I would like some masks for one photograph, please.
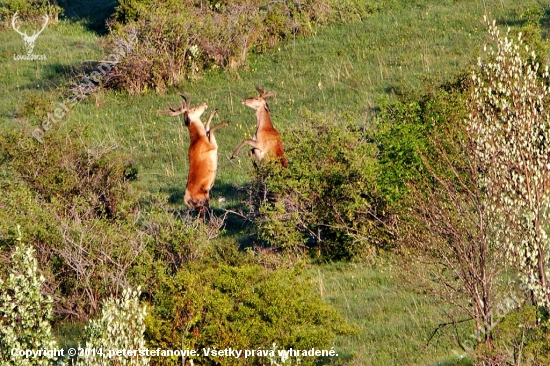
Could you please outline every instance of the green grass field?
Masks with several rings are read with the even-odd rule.
[[[180,118],[156,115],[157,109],[166,109],[166,102],[179,103],[179,92],[190,94],[193,103],[206,102],[219,111],[214,121],[231,120],[231,125],[217,132],[220,164],[216,183],[211,193],[213,207],[218,209],[239,206],[241,199],[237,190],[249,180],[249,160],[244,152],[232,162],[228,158],[241,140],[252,136],[255,122],[253,111],[239,103],[241,98],[256,95],[254,84],[278,93],[270,104],[273,121],[284,137],[286,128],[299,122],[304,110],[315,111],[335,119],[350,116],[361,124],[371,124],[381,101],[396,101],[400,96],[417,97],[466,72],[481,50],[487,32],[481,19],[486,15],[496,19],[501,27],[521,25],[526,19],[527,10],[541,6],[539,1],[487,0],[394,1],[369,18],[351,25],[337,25],[315,30],[313,37],[292,39],[261,55],[251,54],[247,67],[234,71],[208,70],[199,81],[185,83],[163,95],[151,90],[139,96],[104,89],[77,105],[63,122],[64,126],[83,130],[90,145],[115,145],[132,156],[139,170],[135,189],[167,195],[174,208],[184,208],[182,198],[186,183],[188,134]],[[339,309],[359,330],[357,335],[338,339],[335,346],[344,365],[456,365],[452,350],[458,348],[449,330],[439,334],[427,345],[428,338],[439,323],[446,321],[446,306],[404,281],[399,267],[385,255],[373,265],[346,263],[325,264],[311,268],[324,298]],[[84,64],[90,66],[105,56],[98,44],[105,33],[101,14],[108,14],[114,3],[105,2],[99,17],[92,8],[68,8],[65,19],[47,29],[37,40],[34,54],[46,54],[47,61],[15,61],[12,55],[25,53],[21,37],[10,28],[0,30],[0,105],[1,129],[40,124],[40,116],[32,113],[64,99],[58,91],[81,79]],[[232,239],[239,238],[240,223],[233,217],[228,232]],[[15,117],[21,113],[29,117],[24,120]]]

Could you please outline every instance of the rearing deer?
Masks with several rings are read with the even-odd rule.
[[[183,113],[185,124],[188,128],[190,136],[190,144],[188,152],[189,162],[189,169],[187,185],[184,197],[184,201],[188,207],[196,209],[199,213],[199,217],[204,218],[206,211],[209,207],[209,193],[214,183],[216,175],[218,158],[217,153],[218,148],[216,140],[214,136],[214,131],[219,128],[227,125],[229,122],[225,121],[211,128],[210,123],[217,110],[212,111],[205,126],[199,118],[208,107],[206,102],[189,109],[189,99],[182,95],[183,100],[179,109],[174,109],[168,102],[169,110],[157,110],[158,114],[165,115],[176,116]]]
[[[288,162],[284,154],[283,146],[281,138],[278,132],[274,128],[270,118],[269,107],[267,101],[267,97],[276,95],[275,90],[267,93],[261,88],[256,86],[256,90],[260,93],[259,97],[241,99],[241,103],[255,110],[256,112],[256,132],[253,138],[243,140],[233,153],[231,159],[235,158],[243,146],[247,144],[253,147],[248,154],[251,158],[254,154],[259,161],[268,156],[278,159],[284,167],[287,167]]]
[[[14,30],[23,37],[24,43],[25,41],[25,46],[29,55],[33,52],[34,48],[34,44],[39,34],[44,30],[48,23],[49,21],[49,17],[47,13],[45,16],[45,21],[42,27],[39,31],[34,32],[32,36],[28,36],[26,32],[21,32],[17,26],[16,28],[15,20],[16,22],[18,12],[16,12],[13,17],[11,23]]]

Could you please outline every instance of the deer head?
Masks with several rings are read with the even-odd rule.
[[[181,94],[179,95],[184,99],[181,103],[180,108],[176,109],[173,108],[170,103],[168,103],[169,109],[170,110],[158,110],[157,113],[161,115],[167,114],[171,116],[177,116],[187,111],[188,109],[190,98],[187,98],[185,95]]]
[[[169,110],[158,110],[157,113],[161,115],[177,116],[183,113],[185,125],[188,126],[192,121],[196,121],[200,122],[200,117],[203,113],[208,107],[207,103],[203,103],[199,105],[194,107],[190,107],[190,98],[189,98],[182,94],[180,95],[183,99],[179,108],[175,109],[168,102]]]
[[[260,93],[260,97],[264,98],[264,99],[268,97],[276,95],[276,92],[274,91],[268,92],[266,93],[264,89],[260,88],[259,86],[255,86],[256,90]]]
[[[39,34],[44,30],[47,25],[49,21],[49,17],[47,13],[45,16],[45,21],[42,27],[39,31],[35,31],[32,36],[28,36],[26,32],[21,32],[15,23],[17,18],[18,18],[18,12],[16,12],[13,17],[11,23],[13,28],[16,32],[22,36],[25,43],[26,51],[27,49],[27,54],[31,54],[32,53],[34,48],[34,44]]]
[[[241,100],[241,103],[255,110],[264,109],[269,111],[269,107],[267,102],[267,98],[276,95],[276,91],[267,92],[263,89],[255,85],[256,90],[260,93],[260,96],[258,97],[245,98]]]

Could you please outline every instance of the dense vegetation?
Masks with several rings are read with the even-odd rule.
[[[170,1],[160,2],[149,0],[123,1],[117,8],[111,26],[111,34],[105,47],[109,50],[115,47],[117,42],[131,34],[137,34],[137,41],[133,52],[116,66],[116,70],[107,76],[109,85],[122,87],[130,92],[141,92],[151,87],[159,91],[165,91],[167,87],[179,84],[186,79],[195,79],[205,70],[218,67],[235,69],[245,64],[249,53],[261,51],[273,47],[281,41],[297,35],[310,35],[318,25],[356,19],[359,20],[373,13],[373,6],[357,1],[314,1],[300,2],[244,0],[240,1]]]
[[[0,4],[0,27],[9,27],[11,22],[11,18],[14,13],[18,12],[20,16],[23,16],[27,19],[37,20],[39,18],[43,19],[45,13],[47,13],[52,21],[56,22],[63,9],[54,2],[52,2],[45,0],[3,0]]]
[[[532,364],[547,364],[549,339],[545,191],[547,174],[535,163],[522,173],[522,151],[544,162],[549,120],[545,112],[548,76],[537,63],[545,64],[547,11],[535,3],[493,2],[491,16],[514,27],[508,38],[523,46],[508,51],[517,64],[502,63],[500,56],[482,50],[504,42],[480,20],[486,10],[475,2],[277,1],[129,1],[101,3],[109,21],[99,25],[86,23],[97,16],[93,8],[68,1],[59,3],[67,15],[35,47],[52,58],[47,63],[4,61],[0,79],[7,92],[0,110],[5,122],[0,129],[0,280],[0,294],[0,321],[9,324],[28,315],[34,339],[26,340],[27,329],[8,328],[11,344],[42,345],[50,337],[50,322],[62,330],[76,321],[77,335],[64,342],[119,347],[274,349],[329,349],[335,345],[340,357],[302,359],[302,364],[402,364],[444,362],[451,363],[505,364],[521,358]],[[172,86],[191,94],[195,104],[206,100],[231,127],[219,135],[219,171],[207,220],[200,220],[181,203],[186,173],[187,130],[178,120],[155,116],[156,110],[178,99]],[[268,162],[252,165],[244,153],[236,162],[225,159],[240,140],[253,135],[253,114],[236,101],[254,92],[254,84],[279,91],[270,108],[276,128],[282,133],[289,168]],[[0,4],[4,22],[15,10],[30,18],[62,10],[48,2],[10,1]],[[525,121],[515,133],[519,153],[483,131]],[[1,54],[12,54],[22,40],[8,28],[0,33],[6,41]],[[125,360],[131,364],[182,364],[181,357]],[[37,314],[16,313],[26,305],[24,292],[32,302],[48,304]],[[201,356],[192,358],[196,364],[235,364],[236,360]],[[523,211],[528,193],[516,193],[537,188],[536,210]],[[275,358],[250,357],[243,364],[283,363]],[[60,57],[51,50],[66,43],[73,47]],[[0,360],[9,360],[8,344],[0,343]],[[518,182],[506,191],[496,178]],[[500,234],[513,227],[508,240],[494,241]],[[42,143],[28,136],[40,126]],[[497,171],[488,163],[506,155]],[[485,82],[494,84],[487,95],[481,93]],[[63,102],[78,94],[69,111]],[[121,58],[114,61],[103,57],[116,51]],[[518,114],[503,113],[510,104]],[[94,359],[80,359],[80,364],[94,364]],[[496,135],[508,139],[505,127]],[[55,125],[43,123],[58,115]],[[124,326],[128,318],[136,327]]]

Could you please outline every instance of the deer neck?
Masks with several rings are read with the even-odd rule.
[[[198,140],[201,136],[206,136],[206,132],[204,127],[201,121],[191,121],[188,127],[190,136],[190,139],[192,142]]]
[[[256,111],[257,127],[257,129],[268,128],[273,128],[269,112],[264,108],[261,108]]]

